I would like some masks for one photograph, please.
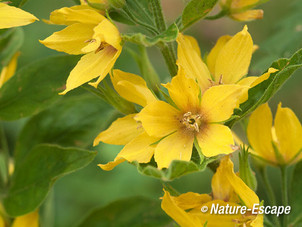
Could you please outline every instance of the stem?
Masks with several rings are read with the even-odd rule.
[[[176,55],[173,49],[173,47],[174,46],[168,45],[172,43],[167,43],[160,45],[160,49],[168,67],[171,77],[176,76],[177,74],[177,70],[176,59]]]
[[[268,195],[269,202],[271,206],[275,206],[277,205],[276,200],[276,198],[272,188],[269,180],[268,177],[267,173],[266,168],[261,168],[260,171],[260,175],[264,184],[266,191],[267,197]],[[280,222],[277,216],[273,215],[273,220],[277,227],[280,227]]]
[[[228,12],[225,10],[220,11],[218,14],[211,16],[206,17],[203,19],[208,20],[214,20],[224,17],[226,15],[227,15]]]
[[[0,165],[0,194],[4,192],[5,188],[7,185],[9,178],[9,159],[10,157],[9,150],[5,133],[2,123],[0,121],[0,161],[3,161],[3,166],[1,166],[1,162]],[[1,167],[3,167],[3,169],[1,169]]]
[[[282,197],[283,207],[288,206],[288,179],[287,168],[286,166],[282,166],[280,167],[281,171],[281,177],[282,193]],[[287,225],[288,218],[286,214],[284,214],[283,219],[283,226],[286,227]]]
[[[162,8],[160,0],[150,0],[151,11],[152,11],[155,21],[156,26],[158,30],[160,33],[165,31],[166,29],[166,25],[164,17],[162,10]]]
[[[175,76],[177,73],[176,58],[176,54],[173,45],[173,43],[161,43],[160,45],[160,49],[168,67],[171,77]],[[152,11],[155,21],[155,23],[159,33],[163,32],[167,29],[166,24],[162,10],[162,8],[160,0],[150,0],[151,11]]]

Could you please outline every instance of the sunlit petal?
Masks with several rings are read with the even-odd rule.
[[[203,154],[207,157],[212,157],[221,154],[229,154],[233,152],[232,145],[234,145],[234,143],[231,131],[227,126],[216,124],[210,124],[206,126],[205,127],[205,128],[197,134],[197,140]]]
[[[279,142],[280,152],[284,159],[287,163],[295,157],[302,148],[302,127],[300,121],[292,110],[288,108],[282,108],[281,103],[278,106],[277,112],[276,114],[274,123],[277,137]]]
[[[168,168],[172,161],[175,160],[180,160],[189,161],[191,158],[194,138],[195,137],[186,135],[181,132],[176,132],[168,136],[159,142],[155,150],[155,154],[154,156],[157,163],[159,169],[166,168]]]
[[[253,51],[253,42],[251,37],[247,30],[247,26],[245,26],[243,30],[230,39],[224,46],[219,53],[216,61],[215,72],[215,81],[219,81],[222,78],[223,83],[228,84],[232,84],[238,82],[243,76],[247,74],[251,59]]]
[[[255,153],[255,154],[268,160],[274,162],[276,161],[273,148],[272,145],[272,135],[271,131],[272,125],[272,114],[268,104],[264,104],[259,107],[252,113],[250,117],[249,122],[247,129],[247,135],[249,142],[253,149]]]
[[[128,143],[135,138],[144,131],[140,124],[135,120],[134,119],[134,118],[136,114],[131,114],[121,118],[119,118],[112,123],[108,129],[100,133],[95,139],[93,144],[94,146],[98,145],[101,141],[105,143],[119,145],[124,145]]]

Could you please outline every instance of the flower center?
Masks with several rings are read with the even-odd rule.
[[[183,117],[181,123],[186,126],[187,129],[193,130],[197,132],[201,131],[200,130],[200,127],[202,123],[201,118],[202,117],[198,114],[193,114],[190,112],[188,112],[183,115]]]

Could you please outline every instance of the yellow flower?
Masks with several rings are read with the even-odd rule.
[[[17,65],[17,61],[18,57],[20,54],[18,51],[12,58],[8,65],[3,68],[0,74],[0,88],[2,87],[4,83],[8,80],[14,75]]]
[[[201,95],[199,85],[192,79],[187,77],[181,69],[178,75],[174,77],[170,83],[164,85],[168,90],[171,98],[176,106],[173,106],[163,101],[155,101],[147,105],[138,115],[136,119],[142,122],[142,126],[149,136],[157,137],[161,138],[155,149],[154,157],[159,169],[167,168],[173,160],[180,160],[189,161],[191,157],[194,139],[196,138],[199,146],[206,157],[210,157],[222,154],[228,154],[233,152],[233,141],[232,134],[229,128],[221,123],[229,119],[233,112],[234,108],[239,106],[238,100],[247,89],[247,87],[236,85],[227,85],[213,86],[207,90]]]
[[[261,1],[259,0],[221,0],[220,3],[222,9],[227,10],[231,18],[240,21],[248,21],[258,19],[262,19],[263,17],[263,10],[259,9],[254,10],[251,8],[253,8],[261,3]]]
[[[280,103],[278,107],[274,122],[274,126],[271,125],[273,120],[271,111],[267,103],[259,107],[251,114],[247,130],[247,134],[249,142],[253,149],[253,153],[261,158],[266,160],[274,164],[284,165],[285,164],[290,164],[301,159],[300,153],[302,148],[302,127],[299,120],[291,109],[287,108],[282,108]]]
[[[4,3],[1,3],[0,1],[0,29],[15,27],[26,25],[32,23],[38,19],[33,15],[18,8],[10,6]]]
[[[135,118],[136,114],[134,113],[118,119],[112,123],[108,129],[100,133],[94,140],[94,146],[98,145],[101,141],[105,143],[117,145],[125,145],[114,161],[103,165],[98,165],[104,170],[112,170],[117,165],[126,160],[130,162],[137,161],[140,163],[148,163],[151,159],[154,153],[155,145],[153,145],[159,138],[149,136],[143,129],[141,124]],[[145,106],[149,103],[156,101],[156,99],[152,92],[148,89],[145,81],[140,77],[136,75],[118,70],[114,70],[111,79],[115,89],[119,95],[129,101],[137,104],[141,106]]]
[[[50,23],[57,24],[67,25],[66,28],[58,32],[53,33],[51,36],[40,42],[49,48],[64,52],[70,54],[77,55],[84,54],[73,70],[71,71],[66,84],[66,90],[59,94],[65,94],[69,91],[80,86],[85,83],[90,81],[93,79],[98,77],[97,81],[89,84],[96,87],[109,72],[112,68],[115,62],[119,56],[122,50],[120,33],[116,27],[108,20],[97,11],[85,5],[79,5],[81,6],[66,7],[53,11],[50,16]]]
[[[185,74],[195,80],[197,80],[202,92],[214,85],[223,84],[236,84],[250,86],[254,86],[268,77],[272,73],[276,71],[272,70],[267,73],[270,73],[259,77],[250,77],[242,78],[248,73],[248,69],[251,61],[252,54],[254,50],[253,41],[247,29],[246,25],[242,31],[233,36],[223,36],[219,38],[216,44],[207,57],[206,65],[202,60],[197,41],[192,37],[180,34],[177,39],[178,45],[178,58],[177,62],[178,66],[184,70]]]
[[[228,227],[242,226],[251,227],[263,227],[263,215],[251,214],[248,212],[243,215],[238,212],[234,214],[210,214],[212,206],[229,206],[231,211],[238,206],[242,205],[252,209],[255,204],[259,204],[259,199],[255,193],[233,172],[233,164],[228,156],[225,156],[221,161],[220,165],[217,170],[212,179],[212,195],[189,192],[176,197],[170,195],[170,193],[166,191],[161,204],[162,209],[182,227],[203,227],[207,221],[207,227],[215,227],[219,226]],[[200,211],[202,207],[207,207],[208,211],[204,213]]]
[[[16,217],[12,225],[12,227],[39,227],[39,215],[37,211],[30,213],[22,216]]]

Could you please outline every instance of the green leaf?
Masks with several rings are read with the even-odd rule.
[[[0,67],[8,65],[8,64],[15,53],[19,50],[23,43],[24,37],[24,33],[22,28],[11,28],[13,29],[8,29],[1,32],[0,35]]]
[[[152,29],[156,28],[152,13],[149,8],[149,1],[147,0],[126,0],[126,4],[123,8],[123,11],[133,20],[138,24],[143,25],[148,28]]]
[[[197,163],[199,162],[194,160],[187,162],[188,161],[177,160],[173,160],[170,165],[169,168],[160,170],[156,166],[151,163],[145,164],[140,164],[136,162],[132,163],[136,165],[138,170],[141,174],[160,179],[164,181],[171,181],[182,176],[195,172],[197,172],[204,171],[208,164],[217,159],[215,158],[207,158],[209,159],[204,159],[201,163]]]
[[[180,30],[185,30],[186,28],[190,26],[194,23],[206,16],[213,8],[216,4],[218,0],[191,0],[186,6],[182,14],[182,29]]]
[[[177,28],[176,24],[172,24],[166,31],[158,35],[153,37],[149,37],[141,33],[127,34],[123,34],[122,36],[123,40],[127,41],[148,47],[153,46],[161,42],[170,42],[175,41],[178,35],[178,26]]]
[[[98,226],[107,227],[122,227],[126,226],[137,227],[163,227],[168,225],[172,221],[164,212],[160,207],[160,201],[156,200],[153,200],[141,197],[133,197],[114,202],[104,207],[93,210],[81,223],[78,227],[100,227]]]
[[[18,216],[23,215],[36,209],[42,203],[50,189],[56,180],[65,175],[84,167],[92,161],[97,153],[75,148],[64,148],[56,145],[42,144],[35,147],[29,152],[20,165],[16,163],[19,167],[15,169],[15,171],[12,177],[10,188],[3,202],[6,212],[11,216]]]
[[[111,19],[124,24],[131,25],[135,25],[135,24],[132,19],[127,16],[128,15],[123,12],[123,11],[116,9],[110,9],[109,14],[109,15]]]
[[[302,188],[302,180],[301,176],[302,172],[302,161],[301,161],[296,164],[296,165],[293,172],[293,175],[291,183],[291,189],[290,198],[291,212],[289,217],[291,225],[290,223],[289,227],[290,226],[296,227],[301,226],[302,222],[302,216],[301,212],[302,206],[302,196],[301,192]]]
[[[66,97],[51,108],[44,111],[32,117],[26,124],[21,132],[16,146],[15,157],[16,160],[22,160],[28,151],[32,149],[36,145],[41,143],[56,144],[63,146],[72,146],[84,148],[88,146],[92,145],[94,139],[102,129],[106,123],[105,120],[110,113],[108,110],[108,105],[106,105],[97,97],[90,95],[84,95],[80,96]]]
[[[302,66],[302,49],[294,54],[290,59],[280,59],[272,63],[271,67],[280,70],[271,74],[268,79],[264,81],[256,86],[249,89],[248,94],[248,100],[241,104],[240,103],[240,108],[234,111],[234,115],[237,115],[238,117],[228,122],[227,125],[232,126],[236,122],[243,118],[253,111],[259,106],[264,103],[268,101],[279,89],[293,73]]]
[[[48,107],[60,98],[62,97],[57,94],[64,89],[66,79],[69,73],[76,63],[79,58],[76,56],[56,56],[34,62],[18,71],[10,80],[6,82],[0,90],[0,120],[14,120],[29,116],[37,113]]]

